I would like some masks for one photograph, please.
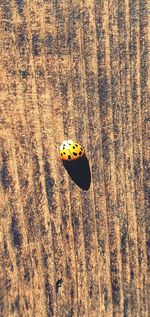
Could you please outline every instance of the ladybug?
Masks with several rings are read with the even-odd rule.
[[[60,156],[63,161],[72,161],[77,160],[85,155],[85,152],[81,145],[77,143],[72,140],[68,140],[66,141],[65,141],[61,144],[60,149]]]

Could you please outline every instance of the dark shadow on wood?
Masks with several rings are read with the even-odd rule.
[[[63,164],[68,173],[72,179],[80,188],[84,190],[88,190],[90,186],[91,180],[91,174],[90,169],[89,162],[86,156],[83,157],[75,161],[63,161]]]

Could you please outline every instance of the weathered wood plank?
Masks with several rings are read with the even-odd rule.
[[[1,56],[0,77],[0,169],[1,177],[0,190],[1,194],[0,213],[0,316],[5,317],[13,316],[96,317],[122,316],[148,317],[148,251],[149,232],[148,165],[149,158],[148,149],[148,89],[149,85],[148,72],[148,50],[149,44],[148,21],[148,1],[132,0],[111,1],[99,0],[75,1],[69,0],[16,1],[2,0],[0,6]],[[59,145],[66,138],[75,139],[85,147],[91,170],[92,181],[89,191],[81,190],[68,176],[59,158]]]

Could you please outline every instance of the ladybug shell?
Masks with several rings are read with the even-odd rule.
[[[60,156],[63,161],[69,161],[76,160],[82,157],[85,153],[85,152],[81,145],[80,145],[72,140],[69,140],[65,141],[61,144],[60,149]]]

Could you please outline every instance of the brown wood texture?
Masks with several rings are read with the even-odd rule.
[[[149,1],[143,0],[15,0],[1,0],[0,7],[0,93],[0,162],[1,180],[0,189],[1,193],[0,204],[0,317],[23,317],[124,317],[148,317],[148,157],[148,45],[149,41],[148,18]],[[90,188],[87,192],[79,188],[68,175],[59,158],[59,147],[64,139],[75,139],[84,146],[90,164],[92,180]]]

